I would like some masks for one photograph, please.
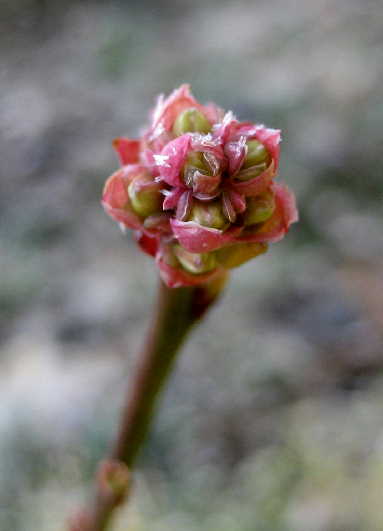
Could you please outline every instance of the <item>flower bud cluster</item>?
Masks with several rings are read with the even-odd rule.
[[[268,244],[282,239],[292,223],[298,219],[294,196],[285,185],[274,182],[278,171],[280,131],[248,122],[239,122],[230,111],[226,113],[214,104],[202,105],[191,94],[188,85],[183,85],[166,99],[160,97],[153,112],[150,126],[138,140],[123,138],[115,139],[114,144],[122,166],[107,181],[104,188],[102,203],[107,213],[124,227],[133,229],[136,240],[144,251],[154,257],[164,281],[171,287],[190,286],[205,282],[225,270],[236,267],[267,250]]]

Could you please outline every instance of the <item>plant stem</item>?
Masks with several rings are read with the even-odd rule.
[[[168,288],[161,282],[159,290],[158,306],[142,352],[140,356],[132,388],[129,391],[117,439],[111,454],[112,459],[120,460],[130,467],[134,460],[147,431],[153,411],[156,397],[164,383],[173,364],[179,348],[189,330],[195,321],[192,312],[193,288],[184,288],[172,289]]]
[[[98,477],[96,495],[91,508],[81,513],[71,524],[70,531],[106,531],[116,507],[121,504],[128,488],[128,473],[134,462],[146,436],[155,407],[157,398],[171,370],[179,349],[189,331],[215,300],[221,291],[226,281],[226,277],[222,276],[207,284],[195,287],[169,288],[160,281],[158,301],[154,316],[146,341],[138,359],[138,363],[128,392],[123,410],[117,438]]]

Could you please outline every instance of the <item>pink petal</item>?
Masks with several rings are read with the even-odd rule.
[[[142,227],[141,219],[137,216],[131,208],[127,189],[130,182],[138,174],[146,170],[142,166],[136,165],[128,165],[114,173],[106,182],[104,188],[101,203],[107,214],[111,216],[112,218],[130,228],[137,229]]]
[[[179,186],[184,187],[185,185],[180,176],[181,170],[185,163],[190,144],[191,138],[189,134],[185,134],[171,141],[165,146],[160,155],[156,155],[157,165],[161,178],[171,186]]]
[[[187,190],[181,195],[177,206],[176,214],[176,218],[182,221],[187,219],[188,215],[189,216],[192,205],[192,192],[191,190]]]
[[[214,129],[213,134],[213,138],[218,140],[222,143],[225,144],[235,132],[238,126],[238,122],[231,111],[230,111],[225,114],[221,123],[215,125],[213,129]]]
[[[216,176],[205,175],[196,170],[193,177],[193,192],[196,194],[213,194],[217,189],[220,183],[220,176],[216,175]]]
[[[196,151],[200,151],[206,153],[210,153],[216,157],[219,163],[224,157],[224,153],[221,145],[218,140],[213,138],[210,134],[204,135],[197,133],[189,133],[191,138],[191,146],[192,150]]]
[[[159,171],[158,169],[154,151],[148,148],[146,148],[141,150],[141,162],[149,169],[153,176],[157,176],[159,175]]]
[[[155,257],[159,247],[159,240],[157,236],[148,235],[148,234],[142,231],[138,230],[134,232],[134,236],[138,244],[143,251],[151,256]]]
[[[138,163],[139,159],[140,141],[138,140],[120,137],[113,140],[113,146],[117,153],[118,153],[121,164],[124,165]]]
[[[163,210],[171,210],[176,208],[180,198],[186,189],[186,188],[181,187],[177,187],[169,191],[165,190],[165,198],[163,204]]]
[[[198,253],[209,252],[217,249],[228,243],[233,242],[241,230],[241,227],[231,227],[225,232],[220,230],[201,226],[193,221],[183,222],[176,219],[170,221],[174,236],[178,239],[179,243],[188,251]]]
[[[224,151],[229,160],[229,174],[232,176],[236,174],[239,170],[243,162],[247,152],[246,145],[246,137],[241,137],[238,141],[226,143]]]
[[[208,119],[212,124],[218,123],[222,121],[224,117],[225,113],[225,111],[214,103],[207,103],[204,107],[204,113]]]
[[[228,188],[226,193],[228,193],[231,202],[236,212],[241,213],[243,213],[246,209],[246,201],[244,196],[231,187],[229,188]]]
[[[299,219],[299,215],[296,204],[296,199],[294,194],[286,185],[279,183],[274,183],[272,188],[278,199],[281,203],[283,210],[284,223],[287,229],[289,228],[291,224],[297,222]]]

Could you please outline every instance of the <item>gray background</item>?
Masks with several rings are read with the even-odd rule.
[[[383,485],[382,347],[383,323],[382,153],[383,7],[380,1],[359,0],[188,1],[137,2],[3,1],[0,6],[0,126],[1,130],[0,259],[0,528],[9,531],[61,531],[65,517],[83,501],[96,464],[113,435],[122,398],[155,298],[156,274],[154,266],[103,212],[99,204],[103,182],[118,166],[110,141],[117,135],[138,135],[156,96],[188,81],[201,102],[213,100],[239,116],[283,129],[281,177],[297,194],[302,222],[265,255],[237,269],[223,299],[187,344],[166,394],[136,475],[134,496],[115,529],[133,531],[377,531],[383,528],[381,496]]]

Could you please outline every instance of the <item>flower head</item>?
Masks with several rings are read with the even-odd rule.
[[[192,95],[188,85],[183,85],[166,99],[160,97],[153,112],[150,125],[139,140],[120,138],[113,142],[123,166],[109,178],[105,185],[102,202],[106,212],[123,226],[134,230],[136,239],[142,249],[154,258],[164,281],[171,287],[196,285],[207,281],[225,270],[236,267],[267,250],[268,244],[282,239],[298,216],[294,196],[286,186],[275,182],[279,161],[280,130],[266,128],[262,125],[238,121],[230,111],[226,113],[214,104],[202,105]]]

